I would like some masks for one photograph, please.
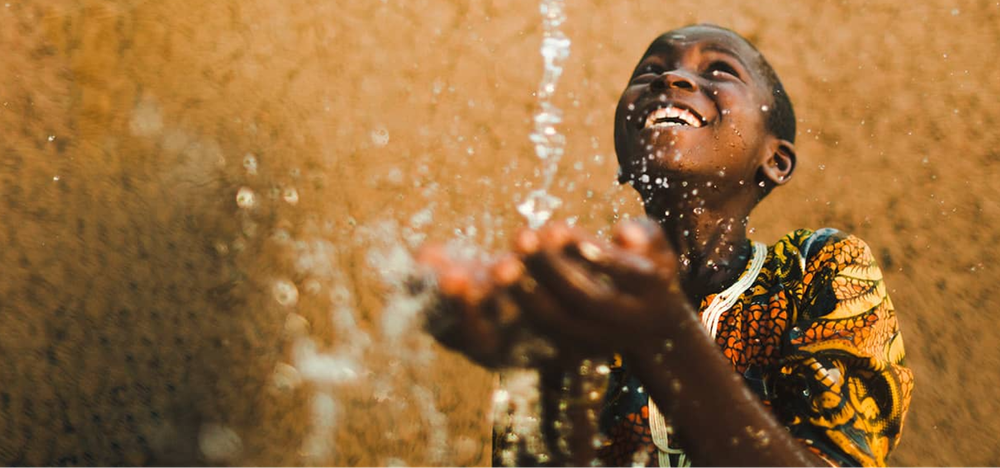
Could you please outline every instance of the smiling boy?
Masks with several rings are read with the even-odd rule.
[[[629,183],[641,194],[650,223],[622,223],[610,245],[560,223],[518,235],[514,254],[490,266],[453,263],[434,249],[425,250],[422,261],[436,272],[449,328],[436,330],[440,340],[485,365],[505,366],[514,333],[526,325],[555,343],[562,357],[617,355],[601,408],[600,427],[607,439],[595,454],[603,463],[622,466],[649,459],[650,464],[751,465],[882,465],[898,442],[912,387],[912,373],[902,365],[904,352],[895,313],[870,249],[859,238],[831,229],[793,231],[770,247],[747,239],[748,213],[774,188],[789,182],[796,165],[794,112],[785,90],[765,58],[736,32],[700,24],[671,31],[657,38],[643,55],[619,101],[615,122],[615,147],[620,165],[619,180]]]

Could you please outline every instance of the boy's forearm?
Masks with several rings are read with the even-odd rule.
[[[691,311],[672,327],[653,343],[645,344],[627,354],[631,364],[650,395],[677,430],[677,436],[685,450],[697,464],[716,466],[827,466],[791,435],[750,391],[701,326],[695,314]]]

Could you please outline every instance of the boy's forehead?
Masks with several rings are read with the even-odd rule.
[[[654,40],[642,58],[653,54],[668,53],[692,47],[711,48],[730,53],[749,67],[756,68],[758,60],[758,54],[745,39],[733,32],[726,29],[701,25],[682,28],[666,32]]]

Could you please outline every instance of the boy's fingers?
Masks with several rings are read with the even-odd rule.
[[[515,236],[514,243],[514,251],[525,256],[532,255],[540,250],[549,249],[560,249],[577,237],[584,235],[581,231],[572,228],[564,222],[558,221],[547,224],[538,230],[524,229],[520,230]]]
[[[658,224],[648,220],[626,221],[616,225],[613,236],[615,244],[630,252],[643,256],[651,260],[656,267],[660,276],[669,276],[678,270],[677,256],[674,248],[663,233]]]
[[[441,269],[453,262],[451,260],[447,255],[443,246],[435,244],[429,244],[423,246],[417,251],[416,258],[417,263],[423,265],[428,266],[434,269]]]
[[[489,296],[495,292],[496,288],[491,271],[484,265],[478,264],[453,264],[444,268],[438,275],[438,285],[440,290],[444,295],[463,302],[470,306],[476,306]]]
[[[533,278],[545,287],[560,304],[567,304],[570,309],[587,315],[592,319],[605,320],[610,303],[615,299],[615,289],[610,278],[593,273],[580,263],[572,260],[560,253],[545,251],[526,259],[527,268]]]
[[[515,235],[514,246],[515,251],[523,255],[531,255],[538,251],[541,245],[541,241],[537,232],[529,229],[522,229]]]
[[[660,226],[654,221],[644,219],[624,221],[615,226],[612,237],[616,244],[628,250],[638,253],[649,254],[672,253],[674,249],[664,235]]]
[[[650,237],[647,231],[640,226],[637,222],[631,221],[624,221],[613,227],[612,240],[619,246],[627,250],[638,253],[646,253],[649,249],[651,241]]]
[[[507,328],[517,323],[521,316],[521,312],[517,304],[507,290],[500,289],[495,294],[491,303],[493,311],[493,316],[495,317],[499,327],[503,328]]]
[[[585,263],[587,267],[596,273],[609,277],[619,287],[624,290],[629,291],[646,286],[654,279],[653,275],[656,271],[656,264],[645,256],[637,253],[594,241],[585,240],[571,244],[566,249],[566,255]]]
[[[603,342],[603,337],[592,328],[580,323],[580,320],[569,315],[544,286],[536,282],[529,276],[525,276],[509,289],[518,306],[523,312],[526,319],[543,331],[546,336],[560,343],[571,343],[577,340],[582,340],[590,344]]]
[[[557,221],[548,224],[539,231],[539,235],[541,239],[542,248],[556,250],[560,249],[570,242],[576,234],[566,223]]]
[[[512,255],[501,257],[491,268],[491,276],[496,285],[500,287],[505,287],[510,285],[517,281],[524,273],[524,267],[521,261],[516,257]]]
[[[463,298],[467,296],[470,289],[472,280],[471,273],[464,265],[454,264],[446,267],[438,274],[438,284],[441,292],[450,297],[455,298]]]

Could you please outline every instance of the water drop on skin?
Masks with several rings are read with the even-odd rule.
[[[767,105],[764,105],[760,107],[762,112],[767,112],[769,111],[769,107]]]

